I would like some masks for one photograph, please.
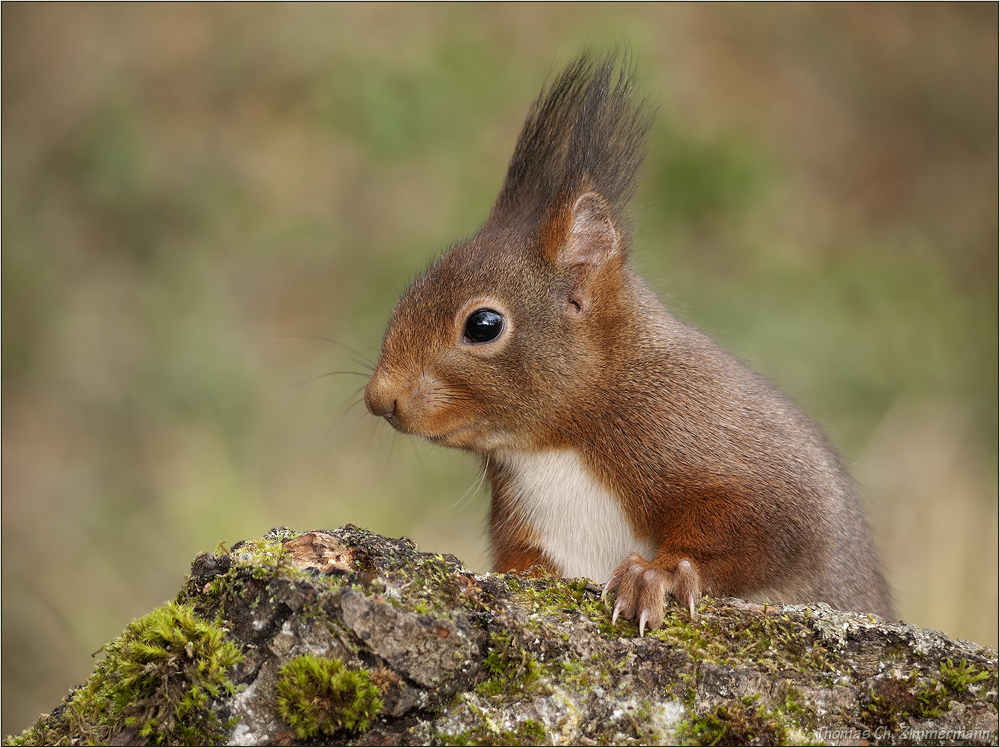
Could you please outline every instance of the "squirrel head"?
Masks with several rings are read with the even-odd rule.
[[[629,98],[630,70],[626,61],[612,86],[617,61],[611,54],[596,64],[584,54],[533,104],[521,133],[501,191],[483,228],[471,239],[451,248],[408,288],[393,310],[378,363],[364,395],[370,412],[386,418],[397,430],[482,454],[560,445],[566,439],[560,428],[606,365],[611,347],[631,318],[628,294],[630,229],[625,213],[651,119]]]

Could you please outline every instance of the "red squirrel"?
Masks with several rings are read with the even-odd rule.
[[[478,234],[451,248],[411,285],[394,308],[377,365],[364,393],[368,410],[400,431],[479,455],[492,488],[489,529],[494,569],[522,572],[538,566],[560,577],[591,577],[617,596],[612,617],[638,618],[640,632],[662,624],[666,595],[693,611],[702,593],[776,603],[826,602],[836,608],[892,616],[890,599],[855,487],[818,428],[780,393],[701,332],[677,320],[664,308],[630,263],[631,232],[626,213],[652,118],[632,96],[632,64],[612,53],[597,61],[586,53],[569,66],[531,107],[494,206]]]

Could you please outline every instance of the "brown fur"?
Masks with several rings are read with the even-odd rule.
[[[495,568],[524,570],[536,564],[560,574],[559,566],[545,552],[510,487],[511,455],[572,449],[582,460],[589,478],[617,501],[634,536],[658,549],[654,558],[624,557],[606,587],[617,592],[616,614],[659,625],[666,594],[690,608],[700,594],[731,595],[772,602],[824,601],[839,608],[892,616],[888,593],[854,487],[819,430],[780,394],[704,335],[675,319],[636,275],[629,261],[630,235],[626,212],[650,119],[631,98],[628,65],[615,80],[613,56],[594,63],[585,54],[531,108],[500,194],[484,228],[472,239],[454,247],[417,280],[394,308],[377,368],[365,392],[368,408],[398,429],[482,456],[493,491],[490,526]],[[469,314],[484,307],[502,314],[506,327],[495,340],[475,344],[464,333]]]

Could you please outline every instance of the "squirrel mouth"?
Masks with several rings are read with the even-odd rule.
[[[456,435],[461,433],[466,430],[466,427],[462,427],[440,434],[429,435],[424,438],[434,443],[444,443],[446,442]]]
[[[448,431],[439,434],[425,435],[425,438],[432,443],[448,445],[455,437],[471,430],[474,424],[470,423],[466,423]]]

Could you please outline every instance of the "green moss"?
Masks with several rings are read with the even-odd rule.
[[[817,715],[814,709],[807,704],[801,692],[793,686],[788,685],[782,703],[776,707],[776,712],[784,716],[787,725],[796,726],[805,734],[812,734],[816,726],[817,720]]]
[[[815,633],[802,624],[797,624],[786,616],[778,617],[761,612],[736,611],[708,600],[702,600],[698,615],[693,619],[683,610],[676,606],[667,606],[661,628],[651,631],[651,635],[685,652],[695,661],[710,661],[724,665],[753,663],[774,674],[791,671],[798,673],[835,673],[838,667],[836,655],[825,648],[819,641]]]
[[[701,601],[695,619],[677,605],[667,605],[662,627],[647,634],[664,642],[694,662],[712,662],[724,665],[753,663],[774,674],[806,674],[807,680],[828,679],[838,672],[839,658],[825,648],[814,631],[789,617],[753,611],[736,611],[708,599]],[[490,678],[476,687],[481,695],[522,698],[524,694],[548,688],[551,682],[582,692],[612,681],[622,663],[597,658],[561,657],[536,659],[522,651],[509,633],[494,637],[486,663]],[[556,633],[549,624],[553,618],[565,619],[567,613],[580,613],[598,625],[603,633],[618,637],[638,634],[635,621],[620,621],[613,627],[610,621],[610,606],[588,589],[585,580],[564,581],[505,576],[513,600],[530,614],[533,628],[543,629],[546,637]],[[810,735],[817,717],[796,689],[789,686],[784,699],[776,702],[768,713],[760,706],[704,716],[694,732],[703,733],[711,727],[735,739],[742,728],[749,734],[775,735],[784,740],[790,729]],[[691,681],[695,674],[680,669],[676,682],[662,685],[663,695],[682,700],[686,692],[692,705],[695,693]]]
[[[950,708],[953,696],[959,695],[970,686],[990,678],[990,672],[978,669],[963,658],[957,666],[949,659],[940,663],[940,679],[932,679],[930,683],[916,693],[916,713],[925,718],[938,718]]]
[[[279,714],[295,731],[300,740],[309,740],[320,735],[333,735],[339,731],[366,731],[382,709],[378,688],[372,684],[369,672],[364,670],[349,670],[340,660],[301,654],[283,667],[277,686]]]
[[[872,727],[888,727],[895,729],[901,718],[912,711],[916,705],[915,698],[907,682],[894,678],[890,678],[877,684],[878,688],[870,688],[868,702],[864,707],[862,718],[865,723]]]
[[[228,607],[234,601],[249,602],[251,610],[256,611],[263,605],[274,602],[270,592],[270,583],[276,579],[289,582],[306,592],[306,599],[298,612],[304,620],[328,617],[321,608],[320,593],[335,592],[350,584],[349,575],[320,573],[313,569],[302,569],[295,563],[293,554],[283,545],[283,541],[299,535],[281,527],[259,539],[238,542],[228,551],[220,545],[211,564],[214,574],[207,580],[196,573],[189,579],[178,595],[177,602],[194,604],[199,613],[209,617]]]
[[[515,694],[522,696],[532,691],[540,681],[542,674],[542,669],[533,655],[516,644],[511,633],[505,632],[491,635],[490,650],[483,663],[485,668],[492,676],[479,684],[475,690],[487,696],[495,696],[503,694]]]
[[[543,744],[546,739],[546,732],[542,723],[532,719],[526,719],[520,726],[519,732],[528,739],[528,744]]]
[[[807,705],[801,692],[786,682],[785,696],[771,704],[769,709],[758,701],[759,697],[744,697],[729,705],[721,705],[700,714],[693,712],[698,695],[695,690],[689,688],[683,701],[687,707],[690,715],[678,723],[676,739],[681,744],[704,745],[769,745],[792,744],[815,745],[808,736],[814,733],[817,716],[814,710]]]
[[[268,581],[278,576],[288,579],[307,581],[327,589],[334,589],[343,586],[344,582],[340,575],[320,573],[307,568],[301,568],[295,563],[293,553],[283,544],[287,541],[295,539],[304,534],[283,528],[276,528],[259,539],[240,541],[228,553],[233,562],[230,570],[249,569],[253,578],[259,581]]]
[[[254,578],[260,580],[271,579],[279,573],[283,573],[293,578],[299,577],[303,573],[292,561],[291,553],[281,544],[283,539],[270,534],[260,539],[243,541],[234,546],[230,554],[233,560],[233,567],[246,567],[252,569]]]
[[[454,619],[457,610],[476,604],[470,596],[470,591],[475,588],[474,584],[462,586],[469,578],[465,577],[442,555],[434,556],[419,556],[406,563],[397,573],[399,577],[398,581],[406,592],[399,600],[389,598],[392,604],[419,615],[432,615],[440,618]]]
[[[775,673],[785,670],[798,672],[813,671],[832,673],[837,672],[837,656],[823,646],[814,632],[806,626],[793,622],[788,616],[778,617],[763,612],[735,611],[705,598],[700,602],[698,615],[693,619],[679,606],[668,602],[661,627],[647,633],[687,653],[694,660],[730,664],[734,662],[754,662]],[[633,636],[639,632],[636,621],[619,619],[615,625],[611,623],[611,601],[603,601],[587,589],[586,580],[562,580],[510,576],[505,578],[514,600],[532,615],[541,618],[552,615],[564,616],[568,612],[578,612],[597,624],[602,634],[610,637]]]
[[[759,612],[735,611],[703,598],[699,606],[699,614],[693,619],[679,606],[668,603],[662,625],[648,634],[685,652],[694,660],[730,664],[735,661],[757,663],[774,672],[789,670],[800,672],[808,670],[832,673],[837,671],[837,657],[821,644],[814,632],[786,616],[780,617]],[[638,633],[637,622],[620,619],[615,625],[611,624],[611,603],[603,601],[588,591],[585,580],[541,580],[512,576],[506,578],[513,599],[530,613],[538,617],[578,612],[597,624],[602,634],[612,637],[633,636]]]
[[[873,728],[886,727],[894,731],[911,715],[931,716],[939,710],[941,693],[944,689],[937,681],[922,689],[918,689],[919,672],[914,669],[908,678],[889,677],[877,681],[870,690],[868,699],[862,710],[862,722]]]
[[[650,635],[683,650],[693,659],[701,661],[726,662],[729,649],[718,634],[716,627],[709,623],[702,617],[691,619],[686,611],[668,607],[665,613],[663,622],[660,628],[650,631]]]
[[[211,699],[236,692],[229,678],[230,669],[243,659],[239,649],[225,638],[227,631],[217,622],[208,622],[196,616],[191,606],[168,603],[129,625],[121,636],[106,647],[107,657],[98,666],[87,684],[76,691],[62,708],[11,743],[18,744],[64,744],[69,736],[93,743],[106,743],[116,736],[134,731],[134,742],[187,745],[214,744],[224,742],[231,726],[221,722],[209,705]]]
[[[925,718],[938,718],[949,708],[951,701],[946,687],[940,682],[935,682],[916,693],[917,702],[916,713]]]
[[[598,625],[602,634],[613,637],[638,632],[637,625],[632,621],[620,620],[616,626],[611,623],[611,608],[587,589],[587,580],[583,579],[563,580],[544,574],[537,578],[510,575],[504,578],[510,588],[512,599],[528,612],[536,617],[557,616],[564,617],[568,613],[579,613]]]
[[[679,730],[682,741],[697,745],[778,745],[788,741],[788,733],[781,716],[770,713],[752,699],[744,697],[730,705],[720,705],[700,715],[694,716],[683,722]]]
[[[872,688],[862,714],[864,722],[873,727],[888,727],[895,730],[912,715],[927,719],[938,719],[951,708],[952,701],[970,686],[988,679],[991,673],[975,667],[964,659],[956,666],[950,659],[940,663],[940,677],[935,673],[922,679],[918,670],[914,670],[908,678],[887,678],[880,681]]]
[[[989,678],[991,673],[984,669],[978,669],[974,666],[967,663],[963,657],[959,665],[955,665],[950,658],[939,665],[943,684],[949,690],[960,693],[970,686]]]
[[[483,723],[474,729],[464,731],[456,735],[451,735],[435,730],[435,736],[442,745],[464,746],[469,745],[498,746],[522,746],[545,745],[550,743],[543,724],[536,720],[530,718],[518,723],[516,730],[501,730],[484,718]]]
[[[881,655],[882,660],[896,660],[905,659],[910,656],[912,650],[910,646],[901,642],[894,642],[883,649]]]

